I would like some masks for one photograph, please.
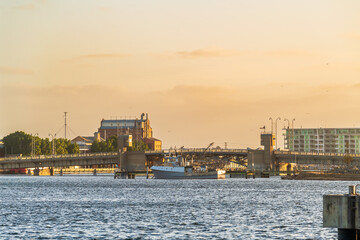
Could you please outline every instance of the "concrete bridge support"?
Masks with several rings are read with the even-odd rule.
[[[356,240],[360,239],[360,196],[356,192],[356,187],[356,185],[349,186],[349,194],[337,195],[323,195],[323,226],[326,227],[338,228],[338,240]]]
[[[265,134],[261,134],[261,145],[265,147],[264,148],[263,150],[248,150],[248,170],[249,170],[261,176],[264,172],[275,171],[276,171],[277,167],[273,153],[273,148],[275,140],[275,135],[273,134],[267,134],[263,133]]]

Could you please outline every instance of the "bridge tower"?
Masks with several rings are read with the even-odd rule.
[[[249,150],[248,159],[248,169],[254,171],[261,171],[259,172],[267,171],[276,170],[276,165],[274,160],[273,151],[275,140],[275,134],[269,133],[262,133],[261,136],[261,145],[264,146],[264,149]]]

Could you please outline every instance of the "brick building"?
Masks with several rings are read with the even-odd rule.
[[[103,119],[101,122],[101,126],[98,130],[100,137],[106,140],[107,139],[112,136],[127,135],[132,135],[133,141],[143,141],[148,144],[150,149],[154,150],[159,148],[159,146],[161,150],[161,141],[157,139],[154,143],[153,137],[153,133],[152,129],[150,125],[150,121],[147,114],[142,113],[140,118],[130,119],[115,119],[107,120]]]

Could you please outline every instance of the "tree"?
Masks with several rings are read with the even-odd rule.
[[[92,143],[91,149],[91,152],[116,152],[118,148],[117,139],[117,137],[115,136],[113,136],[104,141],[98,142],[100,141],[96,140]]]
[[[149,148],[147,144],[141,140],[134,140],[132,144],[133,146],[128,150],[133,151],[145,151],[149,150]]]
[[[92,153],[93,152],[99,152],[101,151],[100,146],[100,142],[97,140],[95,140],[92,144],[90,149]]]
[[[8,135],[3,138],[4,146],[4,153],[7,152],[7,154],[21,154],[25,156],[32,154],[32,147],[34,146],[36,155],[52,155],[52,142],[47,138],[43,139],[37,136],[33,136],[26,133],[22,131],[17,131]],[[72,144],[70,140],[66,139],[58,138],[59,139],[54,139],[56,148],[56,154],[68,154],[79,153],[80,151],[79,147],[76,143]]]
[[[7,154],[18,154],[29,155],[31,154],[33,137],[30,135],[22,131],[17,131],[14,133],[12,133],[8,135],[3,138],[5,152],[7,152]]]
[[[67,148],[68,153],[71,154],[75,154],[80,152],[80,148],[77,143],[70,143]]]
[[[41,153],[43,155],[51,155],[52,153],[52,142],[47,138],[43,139],[41,139],[41,145],[40,143]]]

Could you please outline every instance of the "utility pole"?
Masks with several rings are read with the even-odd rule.
[[[65,138],[66,140],[66,136],[67,124],[66,119],[67,121],[67,112],[64,112],[65,116],[64,115],[65,121]]]

